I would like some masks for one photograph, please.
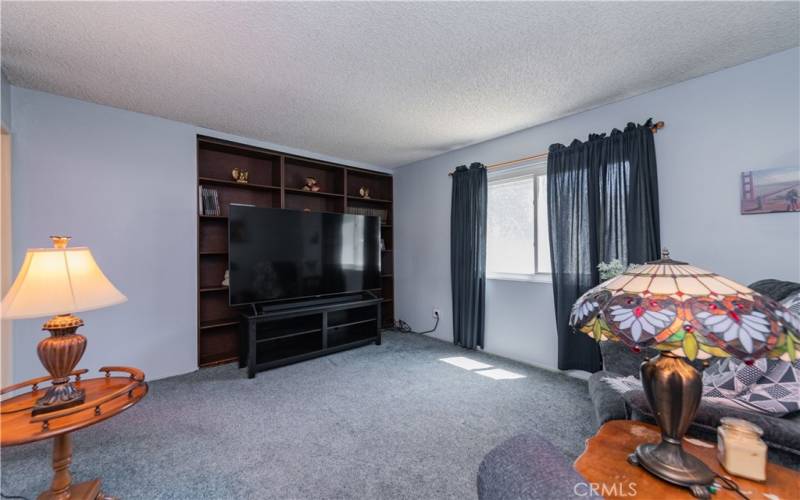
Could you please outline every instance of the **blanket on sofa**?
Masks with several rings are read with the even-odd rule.
[[[747,410],[781,417],[800,410],[800,360],[791,363],[770,359],[759,359],[750,366],[732,357],[716,361],[703,372],[703,399],[712,404]],[[601,380],[622,396],[629,391],[642,390],[641,380],[629,375],[628,377],[605,377]]]

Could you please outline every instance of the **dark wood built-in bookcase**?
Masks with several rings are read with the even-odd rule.
[[[198,170],[198,194],[201,187],[215,189],[218,199],[219,215],[202,215],[198,202],[198,362],[201,367],[236,361],[239,353],[239,317],[236,311],[228,306],[228,289],[222,284],[228,264],[227,245],[228,207],[232,203],[320,212],[353,213],[381,215],[381,234],[385,247],[382,251],[381,288],[370,291],[382,298],[381,315],[384,328],[394,324],[393,233],[393,180],[391,175],[297,156],[204,136],[198,136],[197,148]],[[320,186],[320,192],[303,191],[307,176],[315,176]],[[249,176],[246,184],[236,182],[231,174],[234,168],[247,171]],[[358,192],[363,187],[369,188],[369,198],[363,198]]]

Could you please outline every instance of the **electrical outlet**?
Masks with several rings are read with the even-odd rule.
[[[439,318],[441,314],[440,309],[438,308],[433,308],[433,317],[435,318]]]

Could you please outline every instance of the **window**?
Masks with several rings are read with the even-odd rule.
[[[490,174],[488,184],[487,237],[487,272],[489,279],[536,280],[548,281],[551,272],[547,214],[547,183],[545,163],[539,163]]]

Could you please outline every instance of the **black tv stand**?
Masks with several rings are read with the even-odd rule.
[[[348,303],[350,302],[364,300],[366,293],[368,298],[378,298],[370,292],[365,292],[353,294],[339,295],[332,297],[318,297],[306,299],[274,303],[252,304],[252,312],[256,315],[268,314],[274,312],[284,311],[332,304]]]
[[[241,316],[241,333],[239,359],[239,368],[247,367],[248,378],[253,378],[257,372],[372,343],[381,345],[381,299],[370,292],[342,296],[319,298],[285,303],[256,305]]]

